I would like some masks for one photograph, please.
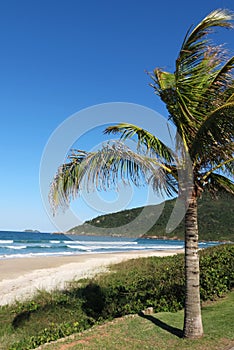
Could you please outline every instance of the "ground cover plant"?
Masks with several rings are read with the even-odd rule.
[[[80,332],[91,327],[95,324],[99,324],[109,320],[129,314],[137,314],[149,306],[153,306],[156,312],[174,312],[183,308],[184,304],[184,291],[185,285],[183,268],[184,264],[184,254],[162,258],[153,257],[130,260],[113,266],[110,273],[99,275],[91,279],[74,281],[67,290],[50,293],[42,291],[30,301],[0,308],[0,343],[3,350],[24,350],[34,348],[44,343],[52,341],[74,333]],[[224,296],[234,287],[234,245],[226,244],[204,249],[200,252],[201,268],[201,297],[202,301],[213,300]]]

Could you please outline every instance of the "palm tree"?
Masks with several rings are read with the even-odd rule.
[[[234,170],[233,145],[234,87],[233,71],[234,65],[234,57],[228,58],[222,47],[214,44],[209,40],[209,35],[215,27],[231,27],[232,14],[227,10],[218,9],[209,14],[194,29],[189,31],[185,37],[177,59],[174,73],[165,72],[157,67],[151,75],[153,81],[151,85],[166,105],[169,113],[169,120],[175,127],[185,150],[189,154],[192,164],[192,181],[189,186],[191,194],[186,200],[187,210],[185,216],[185,269],[186,291],[185,298],[184,337],[191,338],[200,338],[203,334],[200,301],[197,211],[197,200],[205,190],[215,195],[217,191],[226,191],[234,194],[234,185],[232,179]],[[106,128],[105,133],[121,133],[121,140],[105,145],[99,151],[91,153],[82,151],[76,151],[71,154],[68,161],[59,168],[51,186],[50,199],[53,207],[69,205],[71,199],[75,197],[83,190],[88,190],[92,188],[105,190],[117,185],[120,180],[132,181],[137,187],[143,182],[152,186],[155,190],[167,196],[172,196],[176,193],[182,197],[188,184],[182,184],[178,182],[178,164],[176,158],[164,143],[148,131],[134,125],[123,123]],[[130,138],[137,138],[140,149],[136,152],[127,147],[124,141]],[[186,172],[186,163],[181,169]],[[177,141],[177,147],[180,147],[181,141]]]

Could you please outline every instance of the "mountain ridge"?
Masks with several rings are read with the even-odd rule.
[[[166,200],[163,210],[161,210],[162,203],[155,205],[151,205],[143,207],[128,209],[114,213],[99,216],[85,222],[84,224],[71,228],[67,233],[71,234],[94,235],[103,235],[103,228],[112,230],[113,232],[107,233],[111,236],[125,236],[129,237],[134,236],[148,238],[173,239],[184,239],[184,220],[170,233],[166,232],[166,226],[175,204],[176,199]],[[199,239],[208,241],[212,240],[217,241],[234,241],[234,196],[226,193],[219,193],[217,199],[212,199],[209,194],[204,193],[201,199],[198,200],[198,213]],[[140,220],[132,233],[132,221],[138,217],[144,208],[147,208],[145,217],[141,215]],[[146,233],[145,228],[154,215],[162,211],[158,219]],[[116,231],[118,233],[112,233]]]

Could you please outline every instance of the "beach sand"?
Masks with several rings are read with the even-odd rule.
[[[142,257],[155,256],[161,257],[180,253],[184,250],[168,250],[166,251],[155,251],[147,252],[143,251],[119,253],[97,254],[89,254],[68,256],[38,257],[4,259],[0,261],[0,305],[10,304],[16,301],[20,301],[28,299],[39,290],[45,290],[50,291],[56,289],[64,289],[71,280],[91,277],[102,272],[108,271],[108,266],[117,263],[134,258]]]

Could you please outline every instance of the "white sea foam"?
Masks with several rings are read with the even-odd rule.
[[[111,246],[116,245],[120,246],[129,245],[138,245],[138,242],[134,241],[110,241],[112,242],[108,241],[106,242],[100,241],[102,242],[98,241],[80,241],[80,244],[89,245],[107,245]]]
[[[75,241],[62,241],[66,244],[73,244],[90,245],[110,245],[108,246],[118,245],[122,246],[123,245],[136,245],[139,243],[135,241],[106,241],[108,242],[100,241],[77,241],[73,240]]]
[[[11,244],[15,242],[12,240],[0,240],[0,244]]]
[[[50,240],[50,243],[55,244],[59,244],[60,242],[61,241],[54,240]]]
[[[41,257],[52,256],[64,256],[77,255],[77,253],[73,252],[63,252],[55,253],[52,252],[48,253],[37,253],[19,254],[4,254],[0,255],[0,260],[3,259],[21,258]],[[80,254],[82,254],[81,252]]]
[[[67,245],[68,248],[72,249],[76,249],[81,250],[90,251],[90,247],[86,247],[81,245]]]
[[[28,247],[26,246],[6,246],[6,248],[11,249],[18,250],[25,249]]]
[[[184,245],[168,245],[164,244],[166,245],[150,245],[146,247],[152,249],[157,250],[164,250],[179,249],[183,249],[184,247]]]

